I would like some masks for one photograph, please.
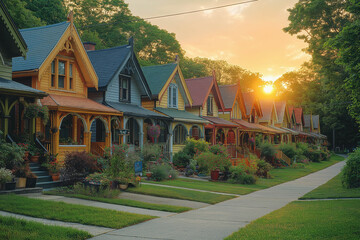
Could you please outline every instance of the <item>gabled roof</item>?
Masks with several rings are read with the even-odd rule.
[[[107,87],[110,81],[114,78],[116,73],[121,72],[124,67],[125,67],[127,62],[131,61],[134,65],[138,77],[136,79],[141,87],[141,94],[151,97],[151,92],[148,84],[133,50],[133,39],[130,37],[129,44],[112,48],[100,50],[91,51],[87,51],[87,53],[99,78],[99,82],[98,85],[100,89]]]
[[[209,116],[203,116],[201,117],[211,122],[213,125],[221,127],[236,127],[238,126],[234,123],[221,118]]]
[[[192,106],[197,107],[204,107],[205,104],[210,93],[213,92],[214,98],[217,104],[218,108],[222,110],[224,109],[224,105],[222,97],[217,83],[215,77],[215,73],[213,76],[191,79],[187,79],[185,80],[191,96],[193,102]]]
[[[13,59],[13,72],[30,70],[39,69],[48,56],[58,43],[65,32],[66,29],[70,26],[70,22],[61,22],[61,23],[45,26],[20,30],[21,35],[25,40],[28,46],[28,51],[26,59],[19,57]]]
[[[319,127],[319,115],[312,115],[313,127],[314,129],[318,129]]]
[[[282,123],[284,121],[284,117],[286,113],[286,101],[277,101],[279,102],[275,102],[275,105],[278,118],[278,123]]]
[[[143,72],[146,78],[151,91],[153,95],[159,95],[160,92],[165,85],[168,80],[175,70],[177,66],[177,63],[171,63],[169,64],[159,65],[142,67]]]
[[[172,118],[177,121],[194,122],[208,123],[209,122],[200,117],[184,110],[180,110],[168,108],[155,108],[153,109],[168,116]]]
[[[236,96],[238,89],[237,85],[235,84],[231,85],[220,85],[219,87],[221,94],[224,103],[225,109],[231,109],[233,106]]]
[[[151,111],[140,106],[134,104],[118,102],[114,102],[106,101],[105,104],[111,107],[124,113],[124,115],[128,116],[143,117],[152,117],[166,119],[170,119],[169,117],[162,115],[153,111]]]
[[[311,123],[312,119],[311,121],[311,115],[304,115],[304,127],[309,128],[311,127]]]
[[[5,5],[2,0],[0,0],[0,32],[1,40],[0,45],[10,53],[10,57],[26,56],[27,46],[17,27],[14,22],[5,6]]]
[[[262,99],[264,100],[260,100],[260,104],[262,111],[263,115],[260,119],[261,122],[266,122],[271,121],[273,110],[277,120],[277,116],[274,101],[272,100],[266,100]]]
[[[47,95],[45,92],[29,87],[20,83],[16,82],[15,81],[2,78],[0,78],[0,93],[3,94],[10,94],[25,96],[23,95],[32,96],[40,96],[42,97]]]
[[[303,109],[301,108],[294,108],[295,119],[297,124],[303,124],[304,122]]]

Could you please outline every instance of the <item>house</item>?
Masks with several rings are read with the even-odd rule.
[[[186,110],[210,122],[205,125],[205,140],[212,145],[217,144],[224,144],[228,149],[229,153],[231,153],[232,157],[236,158],[237,133],[237,125],[234,123],[219,117],[219,110],[224,113],[225,107],[214,73],[213,76],[191,79],[187,79],[185,80],[190,92],[193,102],[192,106],[187,105]]]
[[[37,103],[37,100],[48,95],[44,92],[22,84],[12,81],[12,57],[26,58],[27,46],[23,38],[12,19],[3,2],[0,0],[0,80],[0,129],[8,141],[17,140],[25,134],[35,134],[35,129],[32,124],[36,119],[27,119],[23,117],[24,110],[27,105],[31,103]]]
[[[298,133],[294,131],[291,130],[291,120],[289,112],[289,109],[287,104],[286,101],[276,101],[275,103],[276,113],[277,111],[278,120],[275,124],[275,126],[286,133],[282,134],[282,142],[288,142],[286,143],[292,142],[292,135],[298,135]]]
[[[117,144],[123,142],[128,144],[133,147],[142,147],[143,144],[151,140],[147,133],[149,125],[160,125],[169,124],[170,118],[161,114],[146,109],[141,106],[141,98],[151,100],[152,94],[149,86],[135,55],[133,38],[130,38],[129,44],[102,50],[95,50],[95,45],[92,43],[83,43],[86,49],[90,59],[99,79],[98,90],[94,88],[89,88],[89,98],[97,102],[113,108],[124,113],[123,121],[121,128],[130,131],[126,134],[120,135],[118,124],[114,118],[111,123],[112,139],[112,143]],[[166,136],[162,136],[159,140],[165,142]]]
[[[265,137],[272,141],[270,142],[278,143],[282,142],[283,138],[284,135],[290,133],[275,126],[276,123],[278,123],[278,115],[276,109],[275,102],[271,99],[260,99],[260,104],[263,115],[259,120],[259,124],[267,128],[263,130],[266,134],[265,133]]]
[[[21,35],[27,43],[29,51],[26,59],[18,57],[13,59],[13,79],[16,81],[48,93],[48,96],[40,100],[41,104],[48,107],[50,114],[50,121],[45,126],[42,121],[36,121],[36,131],[44,134],[43,144],[53,154],[59,154],[58,159],[63,160],[66,152],[81,151],[91,152],[97,155],[103,154],[105,147],[110,147],[111,139],[110,123],[113,118],[122,123],[122,112],[96,102],[88,98],[88,88],[98,88],[98,77],[84,48],[73,21],[72,13],[70,13],[66,22],[45,26],[20,30]],[[91,131],[96,125],[96,132]]]
[[[186,138],[204,138],[204,124],[208,124],[208,121],[200,117],[185,110],[185,105],[191,107],[193,103],[189,90],[184,79],[178,62],[168,64],[143,67],[142,69],[146,78],[153,96],[153,100],[142,99],[142,106],[147,109],[151,110],[169,117],[173,119],[168,126],[165,122],[161,129],[161,135],[168,135],[168,143],[171,157],[173,153],[178,153],[184,146]]]

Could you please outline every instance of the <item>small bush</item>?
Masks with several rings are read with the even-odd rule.
[[[296,169],[305,168],[305,165],[302,163],[294,163],[289,167]]]
[[[176,179],[178,175],[176,171],[168,164],[158,164],[160,165],[155,165],[151,168],[152,174],[151,178],[156,181],[161,181],[171,179]]]
[[[176,153],[173,158],[173,164],[178,167],[185,167],[189,164],[191,157],[183,151],[179,151],[181,152]]]
[[[190,156],[192,159],[195,155],[199,155],[200,153],[208,151],[209,145],[210,144],[203,140],[188,139],[190,140],[186,140],[186,142],[183,152]]]
[[[254,184],[256,183],[256,179],[255,176],[252,175],[245,172],[243,167],[239,166],[235,166],[237,167],[231,167],[230,170],[230,175],[229,182],[233,183],[244,184]]]
[[[155,161],[160,157],[161,153],[161,148],[159,144],[144,144],[143,149],[142,147],[141,153],[143,157],[144,161],[144,163],[146,163],[150,161]]]
[[[321,157],[321,152],[318,150],[316,150],[310,149],[307,153],[306,157],[308,157],[310,161],[315,162],[320,162],[322,158]]]
[[[199,171],[208,173],[217,169],[218,169],[223,172],[227,171],[231,165],[229,158],[225,158],[221,155],[217,155],[211,152],[204,152],[197,156],[196,156],[195,160],[196,160],[199,166]]]
[[[344,187],[349,188],[359,188],[360,186],[360,150],[359,148],[355,150],[355,152],[350,154],[347,160],[345,167],[343,168],[342,175],[342,182]]]
[[[192,159],[187,167],[186,166],[185,176],[187,176],[187,177],[192,175],[194,174],[196,170],[197,162],[196,160]]]
[[[281,150],[285,155],[291,159],[295,159],[294,158],[297,154],[297,150],[295,145],[290,143],[284,143],[279,146],[279,150]]]
[[[260,177],[269,178],[269,172],[272,168],[271,164],[270,164],[263,160],[259,160],[257,163],[257,168],[258,166],[257,170],[256,175]]]
[[[276,152],[275,146],[268,142],[265,142],[261,144],[260,143],[261,157],[265,158],[265,160],[269,162],[272,161],[275,156]]]
[[[2,142],[0,139],[0,167],[4,167],[8,169],[13,169],[13,168],[21,166],[24,160],[23,159],[25,152],[24,148],[15,144],[8,143]]]
[[[61,179],[65,181],[66,184],[73,184],[76,182],[81,180],[88,175],[98,170],[97,163],[94,157],[93,157],[86,152],[84,151],[82,152],[71,152],[66,154],[63,167],[60,172],[61,172]]]

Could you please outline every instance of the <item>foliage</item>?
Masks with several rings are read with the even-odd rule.
[[[199,139],[200,140],[192,139],[192,138],[186,140],[185,146],[182,150],[192,158],[196,155],[201,154],[199,153],[204,152],[208,151],[209,147],[209,142],[208,144],[205,140]]]
[[[13,144],[0,141],[0,167],[4,167],[8,169],[12,169],[21,165],[22,165],[25,152],[23,147],[19,146],[14,143]]]
[[[271,160],[275,157],[276,151],[274,145],[269,142],[266,141],[260,144],[261,156],[262,158],[263,156],[266,160],[267,161],[273,161]]]
[[[40,154],[40,149],[35,145],[37,144],[33,143],[31,145],[30,143],[28,150],[29,150],[29,154],[32,156],[39,156]]]
[[[305,168],[305,165],[302,163],[294,163],[289,167],[296,169],[301,168]]]
[[[39,117],[40,118],[43,120],[44,125],[46,125],[49,119],[49,111],[47,107],[48,106],[40,106],[36,104],[30,104],[25,107],[24,117],[31,119]]]
[[[360,186],[360,150],[359,148],[354,151],[354,152],[350,154],[348,158],[345,166],[343,170],[342,182],[343,184],[346,188],[359,188]]]
[[[321,151],[317,150],[309,149],[309,150],[306,154],[305,156],[308,158],[309,158],[310,161],[315,162],[320,162],[322,160],[321,155]]]
[[[22,29],[23,28],[27,28],[41,26],[45,24],[42,20],[35,15],[35,13],[27,8],[27,4],[25,1],[21,0],[4,0],[5,5],[9,12],[12,18],[15,22],[18,28]]]
[[[97,163],[96,165],[96,160],[90,155],[86,152],[85,151],[81,152],[70,152],[65,155],[65,157],[63,167],[60,171],[62,181],[63,180],[69,184],[73,184],[81,180],[88,175],[98,170]]]
[[[221,154],[217,155],[211,152],[204,152],[194,158],[197,162],[199,166],[199,170],[202,172],[210,172],[218,169],[223,172],[228,170],[231,165],[229,158],[224,158]]]
[[[191,157],[183,151],[180,151],[175,154],[174,153],[173,160],[173,164],[178,167],[185,167],[189,164]]]
[[[0,168],[0,183],[5,184],[3,183],[11,182],[14,176],[13,176],[11,171],[9,169],[1,168]]]
[[[30,170],[28,165],[26,164],[24,165],[22,165],[14,168],[13,173],[16,177],[22,178],[26,178],[28,174],[28,173]]]
[[[243,166],[234,166],[230,168],[230,173],[229,182],[233,183],[248,184],[255,184],[256,182],[256,178],[252,175],[246,172]]]
[[[146,163],[150,161],[155,161],[160,157],[161,153],[161,146],[160,148],[159,144],[144,144],[142,150],[141,148],[141,153],[143,157],[144,163]]]
[[[189,163],[186,167],[185,174],[185,176],[190,176],[194,174],[196,170],[197,162],[195,159],[191,159]]]
[[[288,157],[291,159],[295,159],[294,158],[297,154],[297,150],[295,145],[292,143],[282,143],[278,148]]]
[[[150,137],[153,138],[157,139],[160,135],[160,126],[158,125],[150,125],[152,126],[148,126],[148,130],[147,132]]]
[[[175,171],[169,164],[163,163],[165,164],[160,164],[154,165],[151,169],[152,174],[151,178],[155,180],[156,181],[160,181],[172,179],[176,179],[178,175],[177,171]]]
[[[272,168],[271,164],[270,164],[263,160],[258,160],[257,165],[257,170],[256,175],[260,177],[269,178],[269,172]]]

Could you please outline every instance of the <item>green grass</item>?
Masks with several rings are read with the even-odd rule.
[[[15,240],[36,240],[40,239],[45,240],[81,240],[90,238],[92,235],[84,231],[77,230],[72,228],[55,226],[45,225],[44,224],[35,222],[22,220],[10,217],[6,217],[0,216],[0,239]]]
[[[158,186],[148,185],[141,185],[141,187],[133,188],[129,188],[128,191],[130,192],[148,195],[178,199],[195,201],[213,204],[234,198],[235,196],[217,194],[211,193],[194,191],[190,190],[171,188]]]
[[[272,169],[270,172],[273,178],[271,179],[267,179],[259,178],[256,184],[252,185],[237,184],[233,184],[224,182],[209,182],[201,181],[190,179],[180,179],[164,181],[160,182],[150,181],[149,182],[156,184],[189,188],[224,193],[243,195],[248,194],[252,192],[270,187],[289,181],[302,177],[309,174],[320,170],[330,166],[340,161],[344,160],[344,158],[336,155],[333,155],[329,161],[325,161],[318,163],[311,163],[304,168],[300,169],[290,168],[291,167],[284,168]]]
[[[345,239],[343,240],[359,239],[360,233],[359,220],[360,222],[360,200],[334,200],[332,201],[315,201],[307,202],[299,201],[293,202],[284,207],[258,219],[226,238],[226,240],[253,239],[251,240],[275,239],[279,240],[286,239],[298,240],[309,239]]]
[[[33,199],[15,195],[0,195],[0,210],[36,217],[55,220],[78,223],[89,225],[101,226],[118,229],[145,221],[156,217],[150,216],[123,212],[105,209],[65,203],[61,202],[49,201],[37,199]]]
[[[45,192],[45,194],[52,195],[59,195],[67,197],[77,198],[89,200],[96,201],[113,204],[128,206],[147,209],[153,210],[164,211],[170,212],[179,213],[191,210],[192,208],[187,207],[177,206],[158,204],[149,203],[133,200],[128,199],[110,198],[106,198],[89,196],[81,194],[77,194],[65,193],[59,191],[53,190],[54,191],[49,191]]]
[[[341,177],[341,172],[340,174],[336,176],[332,179],[310,192],[304,195],[303,197],[299,198],[300,199],[317,199],[336,198],[360,198],[360,188],[355,188],[349,189],[345,188],[342,186]]]

